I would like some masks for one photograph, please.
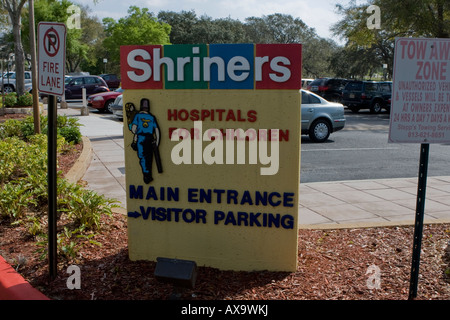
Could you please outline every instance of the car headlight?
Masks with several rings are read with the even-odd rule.
[[[101,96],[96,96],[98,97],[95,97],[91,100],[96,101],[102,101],[105,99]]]

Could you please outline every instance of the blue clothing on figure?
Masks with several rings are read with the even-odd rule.
[[[154,146],[157,142],[153,135],[158,128],[155,117],[147,112],[140,112],[135,115],[133,120],[130,125],[130,129],[134,134],[134,141],[133,141],[136,145],[138,156],[144,177],[145,184],[153,180],[152,173],[152,164],[153,160]]]
[[[132,129],[135,125],[136,127],[136,131],[131,130],[133,133],[138,135],[145,134],[153,134],[154,131],[157,127],[155,119],[151,114],[147,113],[137,113],[134,118],[131,124]]]

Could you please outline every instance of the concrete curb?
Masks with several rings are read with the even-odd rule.
[[[415,221],[397,221],[375,222],[361,222],[347,223],[313,224],[300,224],[298,228],[300,230],[314,230],[351,229],[361,229],[374,228],[391,227],[414,226]],[[441,224],[450,224],[450,219],[437,219],[439,220],[428,221],[424,221],[424,225]]]
[[[49,298],[33,287],[21,276],[10,266],[2,256],[0,256],[0,300],[50,300]]]
[[[93,149],[90,140],[86,137],[82,136],[83,148],[82,152],[77,160],[73,166],[65,176],[66,179],[71,183],[76,183],[83,177],[90,165],[93,158]]]

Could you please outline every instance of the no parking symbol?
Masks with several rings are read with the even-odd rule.
[[[60,43],[59,35],[58,34],[54,28],[49,28],[46,32],[43,39],[44,49],[46,53],[49,57],[53,57],[57,55],[59,51]]]
[[[48,94],[62,96],[64,93],[65,58],[66,44],[66,26],[62,23],[40,22],[38,28],[38,41],[39,45],[38,60],[38,87],[39,91]]]

